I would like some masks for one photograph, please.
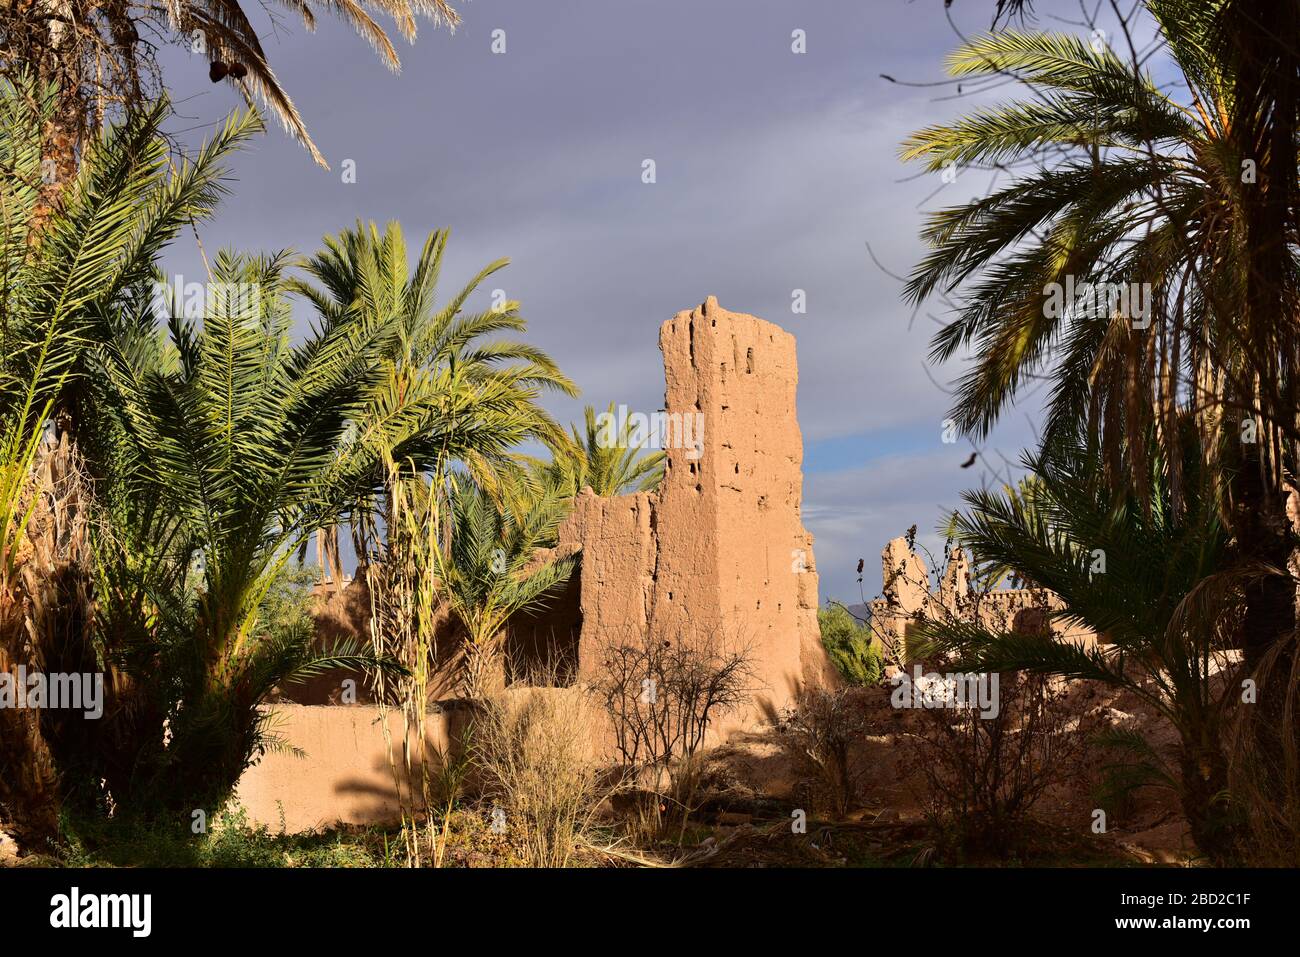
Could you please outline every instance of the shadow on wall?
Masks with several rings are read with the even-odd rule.
[[[235,797],[253,821],[278,829],[282,824],[287,831],[296,832],[343,822],[361,824],[391,822],[399,817],[399,804],[389,749],[378,709],[372,706],[343,707],[279,704],[272,707],[274,731],[303,753],[277,752],[268,753],[241,778]],[[463,710],[447,709],[426,715],[426,752],[443,753],[461,745],[465,723]],[[403,768],[403,722],[401,714],[391,711],[387,718],[393,758],[404,787],[411,783]],[[412,731],[412,754],[420,754]],[[414,780],[419,781],[419,763],[412,768]]]

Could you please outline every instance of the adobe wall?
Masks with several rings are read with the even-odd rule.
[[[666,374],[665,412],[703,416],[699,445],[668,447],[665,480],[656,492],[602,498],[585,489],[560,530],[558,551],[579,556],[573,580],[542,609],[511,621],[510,647],[535,654],[549,645],[576,656],[579,679],[597,679],[603,643],[651,636],[694,642],[716,637],[728,647],[748,647],[756,685],[751,707],[719,724],[712,738],[764,719],[790,704],[802,683],[837,684],[838,678],[822,647],[817,619],[818,582],[811,537],[801,524],[802,442],[795,411],[797,369],[794,337],[772,323],[724,310],[713,298],[663,324],[659,336]],[[338,675],[329,675],[310,685],[289,689],[274,709],[280,714],[278,732],[308,757],[269,753],[240,780],[238,797],[252,819],[278,828],[281,812],[290,831],[338,822],[363,823],[395,819],[398,808],[377,708],[368,704],[316,707],[304,703],[337,702]],[[320,589],[315,610],[319,632],[326,637],[355,637],[368,645],[369,602],[363,580],[341,589]],[[445,713],[428,717],[433,743],[444,749],[454,736]],[[601,730],[597,747],[612,755],[610,729]],[[400,726],[390,725],[395,745],[400,749]]]
[[[890,541],[882,551],[882,597],[870,603],[872,628],[891,648],[900,661],[906,661],[906,639],[909,629],[920,620],[954,620],[975,623],[993,632],[1051,633],[1054,639],[1089,644],[1098,640],[1094,632],[1086,627],[1051,616],[1065,607],[1058,595],[1046,588],[1037,587],[980,591],[972,588],[969,579],[969,561],[961,548],[953,549],[942,572],[937,588],[932,588],[925,563],[903,536]]]
[[[398,822],[401,816],[397,784],[400,779],[409,806],[412,780],[420,788],[419,754],[415,730],[405,731],[401,711],[390,709],[387,719],[387,738],[379,707],[369,704],[349,706],[328,705],[316,706],[281,702],[267,707],[275,732],[300,752],[270,751],[243,774],[236,789],[235,802],[243,808],[251,822],[292,833],[340,824],[374,824]],[[464,709],[434,709],[425,718],[426,747],[429,754],[463,755],[467,714]],[[592,729],[592,749],[607,754],[612,747],[609,729],[597,722]],[[562,688],[528,688],[506,691],[507,700],[529,694],[567,695],[580,692]],[[403,760],[403,734],[408,734],[414,763],[410,776],[405,772]]]
[[[787,706],[804,682],[835,683],[834,672],[821,645],[817,618],[817,577],[810,534],[801,526],[802,442],[794,405],[798,378],[794,337],[770,322],[723,309],[712,296],[698,309],[679,313],[659,330],[666,375],[665,411],[669,417],[699,414],[703,427],[694,443],[668,444],[665,477],[659,490],[605,499],[584,491],[560,532],[560,543],[578,548],[581,555],[579,673],[594,678],[602,644],[642,633],[662,637],[703,639],[716,634],[727,644],[748,646],[759,689],[746,721]]]
[[[249,820],[278,831],[282,825],[290,833],[341,823],[385,823],[400,819],[398,798],[379,710],[371,705],[343,706],[315,706],[281,703],[270,707],[275,732],[301,753],[270,751],[241,776],[234,799],[247,813]],[[426,726],[427,741],[433,750],[446,751],[452,739],[447,714],[430,714]],[[397,765],[402,766],[402,718],[395,710],[388,717],[388,728]]]

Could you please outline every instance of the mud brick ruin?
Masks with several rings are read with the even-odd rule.
[[[1096,635],[1089,629],[1050,617],[1064,607],[1060,597],[1046,588],[1036,587],[982,591],[972,588],[969,579],[969,560],[960,548],[953,548],[940,575],[937,588],[932,588],[926,564],[904,536],[890,540],[882,552],[882,596],[869,605],[873,631],[904,661],[909,661],[907,635],[912,626],[924,619],[938,620],[953,619],[978,624],[992,631],[1011,631],[1029,634],[1050,634],[1058,640],[1088,643],[1096,640]]]
[[[836,684],[835,672],[822,647],[817,619],[818,580],[810,536],[801,523],[802,439],[796,416],[797,363],[794,337],[769,321],[723,310],[712,296],[698,309],[682,312],[662,325],[659,338],[666,374],[665,417],[692,415],[689,443],[667,442],[665,479],[657,491],[602,498],[584,490],[560,531],[557,552],[577,555],[577,567],[566,587],[540,612],[516,617],[510,624],[511,657],[528,659],[560,650],[583,682],[597,678],[603,644],[646,636],[684,642],[717,639],[730,647],[743,643],[749,654],[755,692],[748,710],[730,716],[718,733],[757,722],[790,705],[802,683]],[[314,706],[335,699],[338,682],[325,677],[307,694],[275,705],[281,734],[309,755],[306,761],[280,754],[267,754],[240,782],[239,797],[252,820],[297,829],[338,821],[361,823],[393,818],[396,808],[379,710],[370,705]],[[369,640],[369,602],[362,580],[320,588],[316,612],[318,634]],[[439,748],[450,746],[455,731],[444,713],[431,713],[428,732]]]
[[[817,620],[818,582],[810,536],[801,523],[802,441],[794,407],[798,376],[794,337],[770,322],[723,309],[712,296],[698,309],[681,312],[661,326],[659,338],[666,374],[665,414],[669,424],[691,415],[703,428],[679,430],[694,442],[676,447],[670,426],[665,477],[658,491],[603,498],[585,490],[559,534],[560,551],[578,555],[578,567],[565,594],[538,620],[514,623],[516,641],[533,646],[565,636],[571,641],[580,679],[594,679],[603,643],[627,639],[638,633],[680,641],[716,635],[724,642],[748,646],[759,688],[753,712],[789,706],[801,683],[835,681],[821,644]]]

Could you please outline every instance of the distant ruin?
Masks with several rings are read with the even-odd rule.
[[[937,587],[932,587],[929,570],[906,536],[890,540],[882,552],[882,597],[869,604],[872,629],[891,649],[900,662],[909,662],[908,633],[921,620],[955,620],[977,624],[991,631],[1051,635],[1059,640],[1088,643],[1098,639],[1092,630],[1051,617],[1065,605],[1054,592],[1042,587],[978,589],[971,587],[969,561],[961,547],[952,549],[940,574]]]

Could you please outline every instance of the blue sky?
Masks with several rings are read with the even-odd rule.
[[[857,601],[856,561],[867,558],[866,597],[879,591],[879,549],[914,522],[928,534],[965,488],[996,477],[984,461],[962,471],[970,447],[940,442],[948,398],[923,367],[936,320],[901,303],[898,283],[870,261],[867,244],[888,269],[904,274],[923,252],[917,238],[924,209],[961,201],[988,188],[988,173],[961,173],[952,185],[899,164],[898,144],[909,132],[972,105],[938,99],[951,90],[895,86],[878,75],[921,81],[941,79],[943,55],[958,42],[940,0],[807,1],[797,5],[775,0],[551,0],[474,0],[459,5],[464,22],[454,35],[425,23],[414,46],[399,45],[403,71],[393,76],[349,30],[326,19],[313,35],[288,22],[264,38],[269,57],[333,169],[324,171],[276,127],[236,159],[232,199],[200,232],[205,248],[316,250],[322,237],[360,219],[400,220],[413,247],[434,227],[452,228],[442,287],[448,294],[486,262],[507,255],[513,264],[483,288],[480,307],[497,287],[522,303],[531,341],[548,350],[584,391],[580,399],[547,401],[562,422],[577,418],[584,403],[653,411],[662,405],[663,385],[656,330],[663,320],[716,294],[723,306],[775,321],[797,336],[800,363],[799,416],[805,440],[805,523],[813,534],[823,596]],[[205,59],[170,50],[163,61],[184,139],[197,138],[241,100],[227,84],[209,84]],[[1014,460],[1033,434],[1032,400],[997,429],[989,444]],[[167,270],[198,277],[203,268],[192,236],[182,236],[168,253]],[[987,28],[993,0],[956,0],[953,17],[967,33]],[[807,291],[807,314],[791,312],[794,289]],[[657,183],[641,182],[642,161],[655,160]],[[929,371],[940,384],[961,372],[954,365]],[[506,53],[492,53],[492,31],[505,30]],[[794,30],[805,30],[807,53],[791,52]],[[355,162],[356,183],[343,183],[344,160]]]

